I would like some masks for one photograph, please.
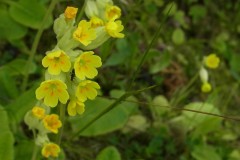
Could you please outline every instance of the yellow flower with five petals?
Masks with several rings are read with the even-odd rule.
[[[62,126],[62,122],[59,120],[59,116],[55,114],[50,114],[52,115],[46,115],[43,120],[43,124],[46,129],[54,133],[58,133],[58,129]]]
[[[42,65],[46,68],[48,67],[48,72],[53,75],[56,75],[60,74],[61,71],[66,72],[70,71],[71,65],[70,59],[63,51],[59,50],[58,51],[54,51],[50,53],[49,53],[44,57],[42,61]]]
[[[83,80],[87,77],[88,78],[94,78],[98,73],[97,69],[96,68],[100,67],[102,65],[101,58],[98,56],[94,55],[94,53],[93,51],[89,51],[87,52],[83,52],[76,60],[74,64],[75,73],[77,77],[81,80]]]
[[[97,89],[101,89],[100,88],[99,84],[93,81],[87,80],[80,82],[76,90],[76,97],[77,97],[79,101],[83,102],[87,100],[87,99],[91,99],[91,100],[95,99],[95,98],[97,95]]]
[[[69,115],[71,116],[75,116],[77,113],[81,115],[85,110],[85,106],[83,102],[77,100],[77,99],[73,99],[68,103],[67,110]]]
[[[94,16],[90,19],[91,25],[92,28],[96,28],[104,25],[104,24],[103,20],[95,16]]]
[[[105,15],[106,19],[109,21],[113,21],[119,18],[120,18],[121,14],[121,9],[117,6],[108,5],[106,8]]]
[[[119,20],[115,21],[110,21],[106,23],[105,28],[107,32],[111,37],[118,38],[124,38],[124,34],[123,33],[119,33],[124,29],[124,26],[123,26],[121,21]]]
[[[207,56],[204,60],[205,64],[208,68],[215,69],[219,66],[220,61],[219,57],[215,54],[211,54]]]
[[[36,98],[39,100],[44,99],[44,104],[51,107],[55,107],[58,103],[58,99],[61,103],[66,104],[67,100],[69,99],[69,95],[66,89],[67,89],[67,85],[61,81],[59,80],[48,80],[41,83],[40,87],[37,88],[36,93]]]
[[[56,144],[51,142],[49,143],[44,144],[43,148],[42,148],[41,152],[44,157],[49,158],[50,156],[52,157],[56,157],[54,158],[58,157],[58,156],[60,152],[60,147]]]
[[[91,22],[87,22],[86,20],[81,20],[78,25],[77,29],[75,30],[73,34],[73,38],[81,43],[85,46],[89,45],[95,38],[96,40],[96,33],[95,28],[94,30],[91,26]]]

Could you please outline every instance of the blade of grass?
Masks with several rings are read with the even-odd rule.
[[[173,4],[172,4],[167,13],[166,16],[164,16],[156,32],[154,37],[153,38],[145,51],[143,56],[138,65],[136,70],[131,77],[133,78],[130,81],[128,88],[128,90],[131,90],[132,88],[133,82],[135,81],[136,77],[140,70],[140,69],[142,66],[149,52],[153,45],[156,41],[159,36],[161,30],[163,25],[167,18],[173,6]]]
[[[220,118],[222,118],[228,120],[240,121],[240,118],[239,117],[235,117],[228,115],[223,115],[211,113],[206,112],[197,110],[188,109],[179,107],[167,106],[163,106],[150,103],[146,102],[142,102],[130,100],[123,100],[121,101],[127,102],[140,104],[145,105],[150,105],[158,107],[167,108],[173,110],[182,111],[193,112],[198,114],[202,114],[206,115],[213,116]],[[118,98],[109,97],[103,96],[99,96],[102,97],[110,99],[117,100]]]

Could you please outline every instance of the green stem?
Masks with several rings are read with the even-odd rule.
[[[23,84],[21,88],[21,91],[25,91],[26,90],[29,78],[28,68],[33,60],[36,53],[37,48],[41,37],[44,30],[45,23],[48,18],[50,14],[53,10],[58,1],[59,0],[52,0],[47,11],[41,24],[40,28],[39,28],[34,40],[30,53],[30,55],[25,66],[25,73],[23,79]]]
[[[66,106],[65,107],[62,103],[60,106],[59,104],[59,111],[60,119],[62,123],[62,127],[61,127],[57,136],[57,138],[56,143],[60,146],[61,141],[64,127],[65,118]]]
[[[160,34],[161,28],[162,30],[163,22],[165,22],[172,8],[173,4],[172,4],[168,11],[166,16],[162,19],[162,21],[159,26],[156,32],[154,37],[153,38],[145,51],[143,56],[138,65],[136,70],[133,74],[132,78],[129,84],[128,90],[131,90],[132,88],[133,82],[135,81],[136,77],[140,70],[140,69],[142,66],[149,52],[153,45],[156,41],[158,38]]]
[[[84,126],[71,137],[70,140],[74,139],[76,137],[82,132],[86,129],[96,121],[104,115],[113,109],[120,103],[130,96],[133,95],[137,94],[142,92],[156,87],[160,85],[155,85],[153,86],[152,86],[139,90],[125,93],[125,94],[120,97],[121,98],[116,99],[116,101],[110,105],[104,110],[95,117]]]
[[[34,146],[31,160],[36,160],[38,151],[38,147],[35,143]],[[32,132],[33,130],[34,140],[35,142],[36,138],[36,132],[33,128]]]
[[[76,22],[79,22],[80,20],[83,16],[85,10],[86,4],[86,0],[85,0],[80,12],[79,13],[77,17]]]

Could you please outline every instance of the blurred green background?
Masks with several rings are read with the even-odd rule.
[[[87,102],[86,111],[82,116],[71,117],[66,120],[62,143],[63,152],[60,159],[79,160],[178,160],[240,160],[240,128],[239,124],[240,104],[239,90],[240,70],[240,47],[239,43],[240,33],[240,1],[184,0],[180,1],[148,0],[117,0],[113,2],[122,9],[122,20],[125,27],[124,31],[125,39],[111,39],[94,51],[102,58],[103,64],[96,79],[101,86],[100,96],[96,100]],[[31,159],[32,149],[34,144],[32,134],[23,122],[24,115],[35,103],[35,89],[43,79],[44,69],[41,64],[41,60],[47,51],[53,48],[56,43],[56,38],[52,28],[53,21],[65,10],[66,6],[71,5],[81,9],[84,4],[84,0],[60,0],[50,7],[51,0],[0,0],[0,130],[0,160],[7,160],[17,159],[22,160]],[[209,70],[210,82],[213,87],[213,91],[207,94],[201,92],[201,82],[198,74],[203,58],[210,53],[214,53],[221,58],[220,68],[213,70]],[[134,90],[145,89],[153,84],[158,86],[130,97],[106,114],[85,130],[81,131],[84,126],[122,95],[130,89]],[[138,73],[137,68],[158,29],[161,24],[160,34],[148,53]],[[187,111],[183,109],[194,110],[226,116],[220,117]],[[136,78],[131,87],[129,85],[133,78],[136,73]],[[24,87],[23,84],[27,77],[28,81]],[[50,16],[44,17],[48,11]]]

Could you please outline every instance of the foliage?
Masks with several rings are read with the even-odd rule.
[[[220,0],[216,3],[208,0],[199,0],[167,1],[160,0],[136,1],[128,0],[114,1],[122,10],[125,39],[109,40],[93,51],[102,58],[103,65],[96,80],[101,86],[100,96],[92,101],[87,101],[85,105],[85,114],[67,118],[64,124],[63,138],[61,143],[63,150],[59,159],[105,160],[110,159],[118,160],[122,159],[127,160],[139,159],[150,160],[154,159],[163,160],[168,159],[193,160],[240,160],[239,139],[240,130],[237,120],[239,113],[239,99],[240,61],[238,40],[240,31],[240,2],[226,1]],[[0,1],[0,59],[0,158],[5,160],[22,159],[31,159],[36,151],[36,159],[40,159],[40,149],[35,147],[33,140],[34,135],[23,122],[25,113],[36,104],[35,91],[44,74],[41,61],[46,51],[56,43],[56,37],[52,32],[53,17],[58,17],[68,5],[77,6],[81,11],[84,1],[56,1],[57,5],[49,10],[50,0],[25,0]],[[212,92],[202,94],[199,73],[205,57],[214,52],[220,59],[220,65],[216,70],[208,69],[209,81],[212,86]],[[145,53],[160,27],[159,35],[148,52]],[[139,72],[134,76],[144,55],[147,53]],[[79,10],[79,17],[87,18]],[[27,76],[27,86],[22,86]],[[112,107],[110,106],[120,99],[120,101]],[[150,89],[148,86],[158,85]],[[57,108],[52,111],[58,113]]]

